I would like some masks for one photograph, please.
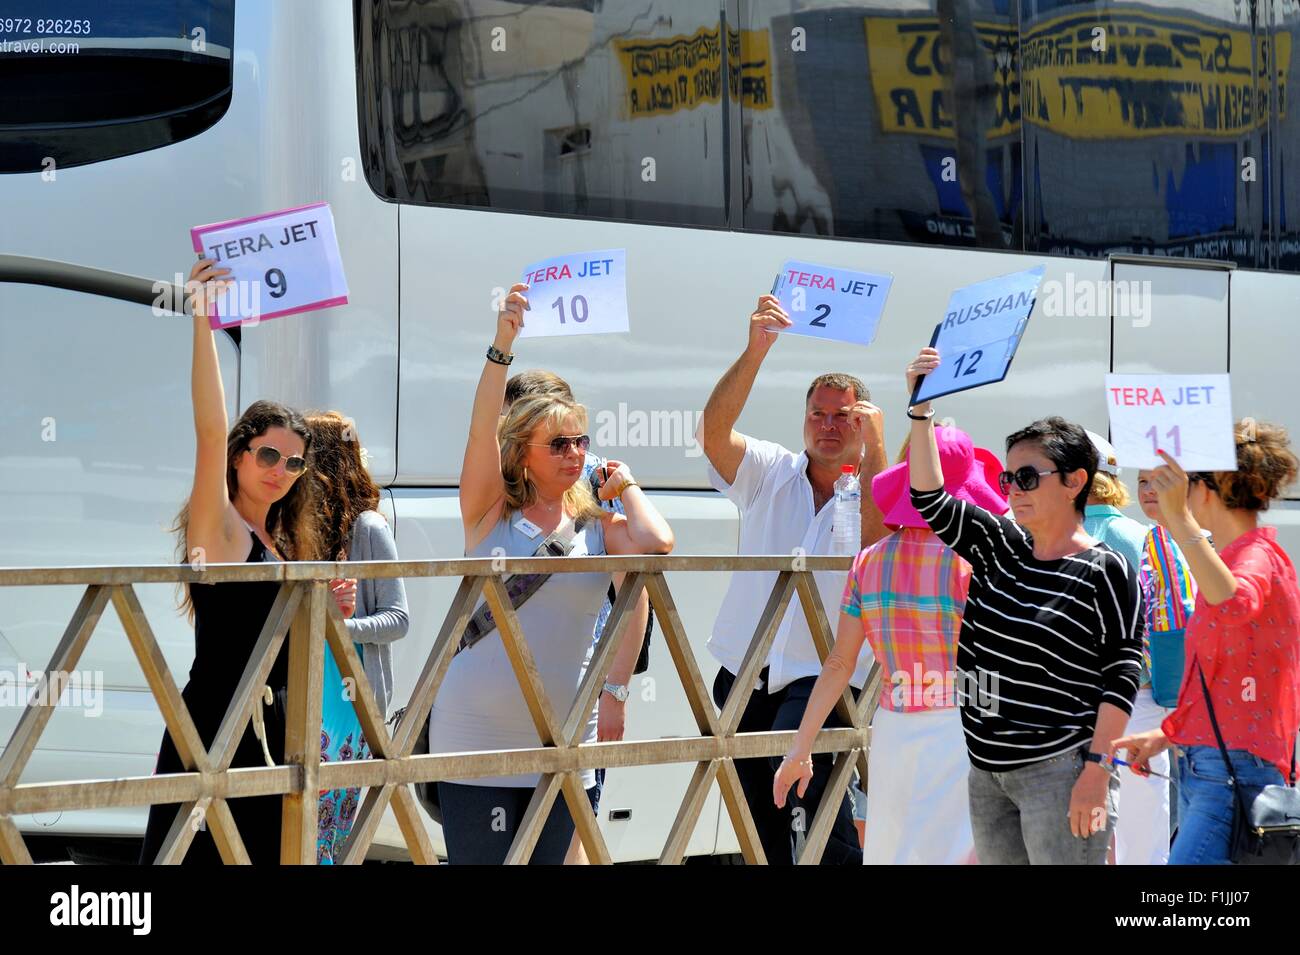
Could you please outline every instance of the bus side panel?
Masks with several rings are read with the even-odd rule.
[[[1294,316],[1294,303],[1300,299],[1300,276],[1239,270],[1232,274],[1231,289],[1229,369],[1232,375],[1234,417],[1240,419],[1249,415],[1258,421],[1280,424],[1288,429],[1294,449],[1300,448],[1300,406],[1295,399],[1297,349],[1300,327]],[[1293,559],[1300,557],[1300,482],[1289,488],[1286,501],[1275,503],[1263,516],[1263,522],[1279,527],[1279,541]]]

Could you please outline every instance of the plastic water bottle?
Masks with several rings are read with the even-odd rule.
[[[834,504],[832,534],[832,550],[834,554],[855,556],[861,548],[861,524],[860,507],[861,487],[853,466],[845,463],[842,467],[841,475],[834,484]]]

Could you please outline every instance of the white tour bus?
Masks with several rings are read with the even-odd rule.
[[[473,389],[494,327],[493,298],[531,262],[571,251],[625,248],[631,334],[521,340],[515,368],[548,367],[568,379],[590,411],[594,449],[629,462],[675,530],[679,555],[735,553],[738,514],[709,484],[694,428],[713,384],[743,348],[749,311],[787,258],[894,276],[877,340],[867,349],[790,336],[773,348],[738,427],[798,449],[805,387],[821,371],[857,373],[884,411],[891,455],[905,434],[903,366],[929,336],[954,287],[1044,264],[1041,300],[1007,380],[939,402],[939,412],[1000,453],[1008,432],[1053,412],[1105,433],[1103,377],[1108,371],[1232,372],[1234,411],[1299,429],[1292,306],[1299,298],[1300,114],[1284,107],[1300,13],[1284,2],[1261,2],[1256,20],[1228,0],[1009,3],[1005,0],[640,0],[354,0],[64,0],[56,20],[0,18],[0,253],[169,281],[190,267],[190,226],[325,200],[333,208],[351,303],[218,335],[231,418],[259,396],[354,418],[404,559],[461,557],[456,490]],[[131,302],[12,280],[29,263],[0,262],[0,504],[0,565],[149,564],[175,560],[169,526],[190,486],[189,322]],[[106,613],[79,665],[90,690],[55,714],[27,768],[24,782],[149,775],[164,726],[114,614]],[[0,588],[0,739],[19,719],[21,686],[46,664],[80,594],[77,587]],[[610,771],[599,820],[616,861],[657,858],[692,770],[687,764]],[[38,853],[71,843],[90,857],[128,856],[146,815],[138,808],[24,816]],[[696,730],[660,635],[653,636],[650,671],[633,679],[627,739],[693,735]],[[406,699],[449,601],[454,581],[409,580],[411,631],[395,648],[396,707]],[[704,646],[726,582],[715,574],[671,574],[669,580],[706,680],[716,671]],[[140,585],[141,601],[181,683],[193,643],[170,586]],[[732,854],[737,845],[715,789],[688,846],[691,857]],[[1300,499],[1269,511],[1292,553],[1300,553]],[[400,857],[403,841],[389,818],[375,851]]]

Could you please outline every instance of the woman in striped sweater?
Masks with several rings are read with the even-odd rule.
[[[976,854],[983,864],[1104,864],[1116,821],[1119,780],[1109,760],[1110,743],[1125,726],[1137,691],[1144,628],[1137,572],[1120,554],[1089,537],[1083,528],[1084,508],[1096,469],[1096,453],[1083,428],[1055,417],[1039,421],[1007,438],[1007,469],[999,478],[1016,517],[1014,521],[952,497],[944,489],[929,401],[908,410],[912,422],[910,478],[913,504],[941,540],[972,565],[972,577],[958,642],[958,696],[970,760],[969,799]],[[939,352],[926,347],[907,368],[909,394],[919,379],[939,366]]]

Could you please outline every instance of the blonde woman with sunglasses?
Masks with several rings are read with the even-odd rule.
[[[476,391],[460,483],[459,497],[466,557],[530,557],[547,541],[574,556],[670,553],[674,534],[623,463],[609,461],[610,474],[599,490],[601,500],[621,499],[625,515],[603,511],[582,475],[589,441],[585,408],[556,393],[522,398],[501,418],[511,348],[525,321],[527,285],[515,284],[504,302]],[[439,691],[430,718],[430,753],[538,747],[540,741],[497,629],[480,607]],[[603,604],[611,573],[558,573],[544,580],[518,609],[517,619],[555,717],[561,721],[576,699],[595,622]],[[498,864],[505,860],[539,778],[536,773],[437,784],[449,863]],[[562,864],[575,827],[564,799],[552,806],[530,861],[535,864]],[[581,773],[589,801],[595,787],[594,770]],[[582,740],[595,740],[596,721],[589,718]]]

